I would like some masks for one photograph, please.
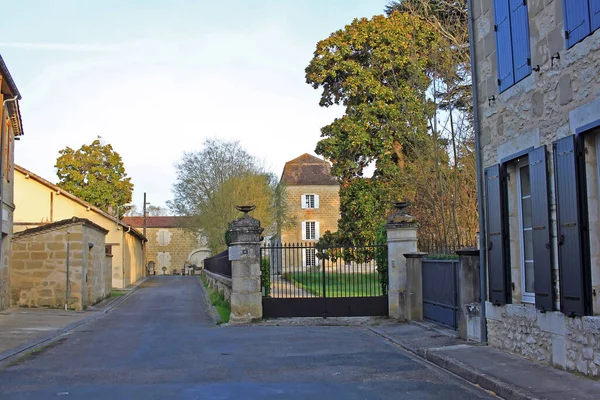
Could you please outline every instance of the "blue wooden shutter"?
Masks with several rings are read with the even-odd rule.
[[[537,308],[543,311],[552,311],[553,305],[552,264],[550,238],[550,231],[548,197],[546,152],[545,145],[531,151],[528,156],[529,162],[529,169],[531,188],[532,210],[532,225],[534,272],[535,300],[536,309]]]
[[[582,184],[580,170],[580,156],[578,152],[574,135],[553,142],[555,169],[556,197],[557,207],[558,260],[559,268],[561,311],[570,316],[587,314],[589,310],[586,292],[590,290],[586,270],[586,247],[583,242],[585,237],[582,221]]]
[[[565,24],[565,36],[568,49],[569,48],[590,34],[590,25],[589,0],[563,0],[563,5]]]
[[[514,84],[513,60],[511,38],[511,28],[509,12],[509,0],[494,0],[495,21],[496,41],[496,50],[498,69],[498,78],[499,92],[502,92]]]
[[[501,175],[501,169],[499,164],[485,169],[486,195],[486,204],[487,240],[486,247],[489,276],[489,298],[492,303],[496,305],[502,305],[507,303],[510,291],[508,285],[508,269],[505,264],[507,260],[505,250],[505,229],[504,196],[505,186],[504,181]]]
[[[531,66],[530,43],[529,30],[528,9],[526,4],[526,0],[510,0],[510,20],[513,58],[514,80],[516,83],[531,73]]]
[[[591,26],[591,30],[592,32],[599,28],[600,28],[600,0],[590,0],[590,12]]]

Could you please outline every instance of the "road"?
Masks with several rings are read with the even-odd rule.
[[[59,397],[74,399],[336,399],[490,399],[494,397],[431,365],[427,364],[369,331],[359,327],[293,326],[240,326],[218,327],[212,323],[202,299],[199,277],[151,277],[123,303],[104,316],[79,328],[61,341],[0,371],[0,399],[51,399]]]

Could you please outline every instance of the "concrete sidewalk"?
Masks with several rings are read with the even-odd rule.
[[[423,358],[505,399],[550,399],[555,400],[578,399],[600,399],[600,381],[582,377],[550,367],[537,364],[518,356],[512,355],[489,347],[466,342],[456,338],[456,333],[430,323],[407,323],[405,324],[386,324],[368,327],[368,329]]]
[[[0,364],[52,341],[58,337],[70,331],[103,315],[122,302],[143,284],[146,277],[125,289],[121,289],[118,291],[128,291],[125,295],[117,297],[110,297],[84,311],[66,311],[58,309],[31,308],[13,307],[0,311]]]

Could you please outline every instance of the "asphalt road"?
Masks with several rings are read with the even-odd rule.
[[[0,399],[131,399],[433,399],[490,399],[494,397],[433,366],[423,362],[371,332],[359,327],[279,326],[216,327],[211,322],[202,299],[199,277],[168,276],[151,278],[127,300],[103,317],[81,327],[61,341],[0,371]]]

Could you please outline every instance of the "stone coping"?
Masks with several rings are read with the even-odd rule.
[[[477,256],[480,254],[480,250],[478,248],[474,247],[465,247],[467,248],[463,248],[456,251],[456,254],[460,256]]]
[[[211,272],[204,269],[203,272],[205,274],[210,278],[222,283],[223,284],[227,286],[232,287],[232,278],[226,277],[222,275]]]
[[[417,258],[421,258],[425,257],[430,253],[424,252],[414,252],[410,253],[407,253],[403,254],[404,257],[408,259]]]

